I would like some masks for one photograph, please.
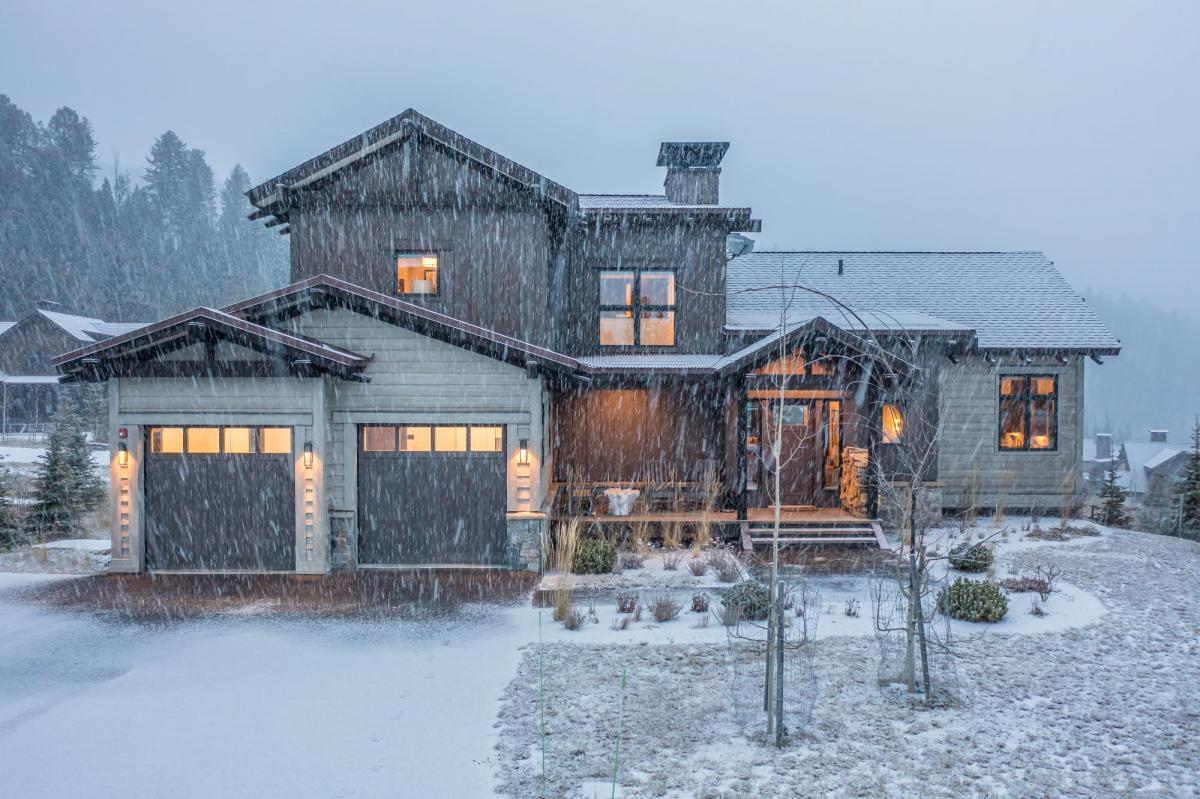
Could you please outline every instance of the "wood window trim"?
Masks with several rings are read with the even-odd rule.
[[[293,440],[295,434],[294,427],[288,425],[266,424],[251,425],[243,424],[176,424],[174,425],[147,425],[146,430],[146,452],[157,457],[167,457],[172,456],[197,458],[230,457],[270,457],[291,456],[295,448]],[[217,451],[201,452],[189,451],[189,441],[190,431],[196,429],[216,429]],[[289,449],[285,452],[265,452],[262,447],[262,431],[275,429],[287,431],[286,435]],[[155,448],[154,437],[155,432],[164,430],[181,430],[180,449],[164,451]],[[229,452],[227,448],[226,431],[230,429],[249,431],[250,451]]]
[[[1058,451],[1059,435],[1059,412],[1060,388],[1059,375],[1041,372],[1030,372],[1026,373],[1003,373],[997,376],[996,392],[997,404],[995,409],[997,425],[996,443],[999,453],[1054,453]],[[1002,394],[1004,379],[1023,379],[1024,386],[1020,394],[1014,397],[1022,406],[1023,435],[1022,446],[1005,446],[1004,441],[1003,416],[1003,405],[1006,399],[1013,400],[1014,396]],[[1035,397],[1044,397],[1053,400],[1053,414],[1050,420],[1050,429],[1051,447],[1031,447],[1032,408]],[[1049,395],[1034,395],[1032,391],[1033,380],[1048,379],[1053,381],[1053,392]]]
[[[674,351],[678,344],[678,267],[661,267],[649,265],[641,265],[630,267],[596,267],[597,295],[598,301],[605,273],[628,274],[632,275],[631,303],[624,305],[598,303],[597,344],[607,352],[637,351],[641,352]],[[633,327],[631,344],[603,344],[599,338],[600,326],[599,321],[606,312],[630,313]],[[642,312],[670,312],[672,340],[669,344],[642,344]],[[674,301],[670,304],[642,303],[641,281],[644,273],[668,273],[671,277],[671,291]]]

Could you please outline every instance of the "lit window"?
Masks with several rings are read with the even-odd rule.
[[[399,428],[399,450],[410,452],[432,452],[432,435],[431,428],[427,426],[409,426]]]
[[[882,437],[882,444],[894,444],[899,442],[903,432],[904,423],[902,413],[898,405],[886,402],[882,407],[881,419]]]
[[[392,427],[369,426],[362,428],[362,445],[363,451],[372,452],[396,451],[396,429]]]
[[[826,489],[833,490],[839,487],[841,459],[841,402],[837,400],[827,400],[825,404],[825,440],[824,483]]]
[[[1055,450],[1057,445],[1057,379],[1053,376],[1002,376],[1000,380],[999,405],[999,447],[1003,450]]]
[[[631,346],[634,342],[634,323],[632,311],[600,311],[600,344],[604,346]]]
[[[435,428],[434,437],[436,452],[465,452],[467,448],[467,427],[440,426]]]
[[[433,253],[410,253],[397,253],[396,260],[397,293],[403,295],[436,295],[438,291],[439,254]]]
[[[259,429],[258,452],[265,454],[289,454],[292,450],[292,428],[286,427],[265,427]]]
[[[247,454],[253,452],[253,438],[251,428],[245,427],[228,427],[223,429],[224,443],[224,452],[230,454]]]
[[[676,287],[674,271],[601,271],[599,275],[600,287],[599,294],[600,316],[599,337],[601,346],[675,346]]]
[[[212,454],[220,452],[220,428],[214,427],[192,427],[187,429],[187,438],[186,451],[190,454]]]
[[[471,427],[470,432],[470,448],[472,452],[498,452],[502,451],[503,435],[503,428],[498,426],[492,427]]]
[[[151,453],[174,454],[183,453],[183,428],[177,427],[169,427],[167,428],[152,428],[150,435]]]

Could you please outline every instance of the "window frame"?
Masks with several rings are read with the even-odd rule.
[[[1027,373],[1003,373],[998,375],[995,397],[997,401],[995,406],[996,430],[996,443],[999,453],[1053,453],[1058,451],[1060,429],[1059,418],[1060,383],[1058,374],[1039,372]],[[1054,402],[1050,428],[1053,446],[1042,448],[1031,447],[1032,438],[1031,429],[1033,418],[1033,400],[1040,398],[1050,397]],[[1002,410],[1006,397],[1011,402],[1014,398],[1021,403],[1023,423],[1023,441],[1020,447],[1005,446],[1003,439]],[[1019,395],[1002,395],[1004,379],[1019,378],[1023,380],[1023,389]],[[1032,389],[1034,380],[1048,379],[1053,381],[1053,393],[1049,395],[1035,395]]]
[[[158,424],[146,426],[146,434],[145,445],[147,454],[159,457],[180,457],[203,458],[228,457],[292,457],[296,456],[295,425],[263,424]],[[197,452],[189,451],[189,436],[192,429],[217,429],[217,452]],[[288,431],[289,450],[285,452],[266,452],[261,449],[261,436],[264,429],[279,429]],[[181,429],[181,450],[176,452],[154,450],[154,431],[167,429]],[[250,442],[251,450],[247,452],[227,452],[225,431],[228,429],[248,429],[250,433]]]
[[[882,402],[880,406],[879,428],[880,432],[879,442],[883,446],[896,446],[902,443],[907,419],[904,408],[897,402]],[[899,430],[895,433],[894,437],[890,437],[886,423],[886,418],[889,408],[899,420]]]
[[[358,451],[360,456],[449,457],[508,457],[507,425],[495,423],[455,422],[397,422],[366,422],[358,424]],[[400,448],[400,430],[411,428],[428,428],[430,435],[430,448],[426,450],[405,450]],[[394,449],[365,449],[365,431],[372,428],[393,428]],[[438,449],[437,431],[441,428],[465,428],[465,448],[461,450]],[[499,449],[493,450],[472,449],[472,432],[478,429],[499,430]]]
[[[678,289],[678,267],[646,265],[629,267],[600,267],[596,269],[597,279],[597,344],[606,351],[627,350],[674,350],[678,345],[678,308],[679,304]],[[600,320],[604,312],[623,312],[631,315],[633,326],[632,344],[603,344],[600,339]],[[672,342],[668,344],[642,344],[642,312],[669,312],[671,316]],[[632,273],[631,303],[627,305],[608,304],[599,302],[605,273]],[[664,273],[670,275],[672,293],[674,302],[670,304],[642,303],[642,278],[644,273]]]
[[[392,280],[393,284],[392,291],[393,296],[409,301],[438,298],[443,295],[443,281],[446,251],[442,248],[431,247],[414,246],[393,248],[391,262]],[[402,293],[399,289],[398,259],[402,257],[428,257],[433,256],[437,258],[437,264],[435,282],[435,291],[428,293]]]

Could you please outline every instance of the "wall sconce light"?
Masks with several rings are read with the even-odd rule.
[[[303,446],[303,455],[305,468],[312,469],[314,460],[313,444],[310,442],[306,442]]]
[[[117,455],[118,463],[121,468],[126,468],[128,465],[129,452],[127,443],[123,441],[119,441],[117,447]]]
[[[518,460],[519,463],[524,465],[529,463],[528,439],[520,439],[519,443]]]

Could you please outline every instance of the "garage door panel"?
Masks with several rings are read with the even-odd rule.
[[[294,480],[290,455],[226,455],[150,454],[145,461],[145,519],[147,568],[162,570],[293,570],[295,566]]]
[[[507,496],[505,459],[501,453],[452,453],[360,452],[359,471],[359,563],[374,565],[436,564],[505,564],[507,557],[506,514]]]

